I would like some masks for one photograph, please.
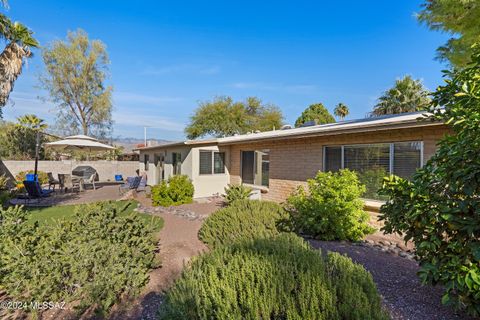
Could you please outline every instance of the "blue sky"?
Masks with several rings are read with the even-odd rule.
[[[143,125],[154,126],[148,130],[150,138],[177,140],[184,139],[183,128],[199,102],[221,95],[228,95],[237,100],[256,95],[265,102],[275,104],[283,110],[286,123],[292,123],[309,104],[321,102],[331,111],[338,102],[346,103],[351,109],[350,119],[364,117],[374,104],[377,97],[399,77],[408,74],[423,80],[428,89],[433,90],[442,83],[441,71],[445,66],[434,60],[435,49],[447,40],[447,35],[431,31],[416,22],[415,15],[420,9],[421,1],[370,0],[366,1],[321,1],[90,1],[32,1],[10,0],[9,17],[29,25],[42,45],[56,39],[64,39],[68,30],[84,29],[92,39],[99,39],[106,43],[111,62],[109,83],[114,86],[114,136],[143,138]],[[46,96],[38,87],[37,77],[43,70],[41,55],[38,50],[16,83],[11,98],[13,105],[4,108],[4,117],[9,120],[26,113],[34,113],[53,124],[55,117],[55,107],[36,98]]]

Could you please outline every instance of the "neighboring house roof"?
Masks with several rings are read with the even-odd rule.
[[[277,130],[239,135],[215,139],[199,140],[191,140],[158,146],[154,146],[140,149],[138,150],[147,150],[171,147],[176,146],[201,145],[214,144],[225,145],[263,140],[299,138],[314,136],[319,136],[332,135],[344,133],[355,133],[407,128],[428,126],[441,125],[444,123],[438,122],[434,122],[425,119],[425,112],[409,113],[390,115],[378,117],[344,121],[333,123],[281,130]]]

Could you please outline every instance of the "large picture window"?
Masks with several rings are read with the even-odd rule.
[[[221,174],[225,173],[225,152],[217,152],[206,150],[201,150],[199,157],[199,174],[203,175],[206,174],[212,174],[212,172],[216,174]]]
[[[402,142],[375,144],[343,145],[344,146],[328,146],[324,147],[324,171],[336,171],[343,168],[346,168],[357,172],[359,179],[366,187],[366,193],[363,197],[384,200],[378,196],[377,191],[381,187],[384,177],[389,174],[394,174],[407,179],[411,178],[415,171],[422,166],[422,157],[423,143],[418,140],[413,142]]]

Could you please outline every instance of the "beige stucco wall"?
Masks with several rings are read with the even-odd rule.
[[[304,185],[306,180],[315,176],[316,172],[323,170],[323,146],[334,145],[390,142],[411,141],[424,141],[424,162],[430,158],[435,152],[437,142],[449,131],[445,125],[428,127],[401,129],[362,133],[333,135],[329,136],[270,141],[230,145],[230,183],[235,184],[241,183],[240,170],[240,151],[270,149],[270,178],[268,191],[262,194],[263,199],[283,202],[297,186]]]
[[[64,160],[59,161],[39,161],[38,166],[38,170],[46,172],[52,172],[55,177],[59,174],[66,174],[71,173],[74,168],[81,165],[85,165],[90,166],[96,169],[98,173],[100,181],[114,181],[114,176],[117,174],[122,174],[124,178],[128,176],[136,175],[135,169],[136,171],[138,168],[138,162],[134,161],[86,161]],[[24,161],[2,160],[3,166],[12,176],[16,176],[19,172],[34,169],[34,161]]]
[[[139,167],[140,171],[144,172],[144,158],[145,154],[149,154],[149,161],[147,173],[148,179],[148,184],[153,185],[158,184],[161,180],[161,171],[160,164],[155,164],[155,155],[165,155],[165,161],[163,166],[164,176],[166,180],[173,175],[172,154],[177,151],[182,154],[181,174],[187,175],[192,181],[195,191],[194,197],[197,198],[211,196],[218,193],[223,193],[230,180],[227,167],[225,174],[199,175],[199,150],[226,151],[226,163],[228,168],[229,157],[228,148],[224,147],[219,149],[216,145],[205,146],[192,148],[186,146],[166,148],[161,148],[153,150],[141,151]]]

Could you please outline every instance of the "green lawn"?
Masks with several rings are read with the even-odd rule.
[[[37,220],[40,226],[44,225],[46,226],[56,222],[57,219],[72,220],[75,215],[75,208],[82,205],[65,205],[63,206],[56,206],[41,208],[26,208],[31,214],[28,222],[32,224]],[[163,220],[161,217],[140,213],[136,213],[133,211],[137,206],[138,202],[131,200],[127,201],[115,201],[113,202],[120,212],[120,216],[124,216],[132,214],[132,213],[137,215],[149,225],[153,225],[156,231],[160,231],[163,226]]]

